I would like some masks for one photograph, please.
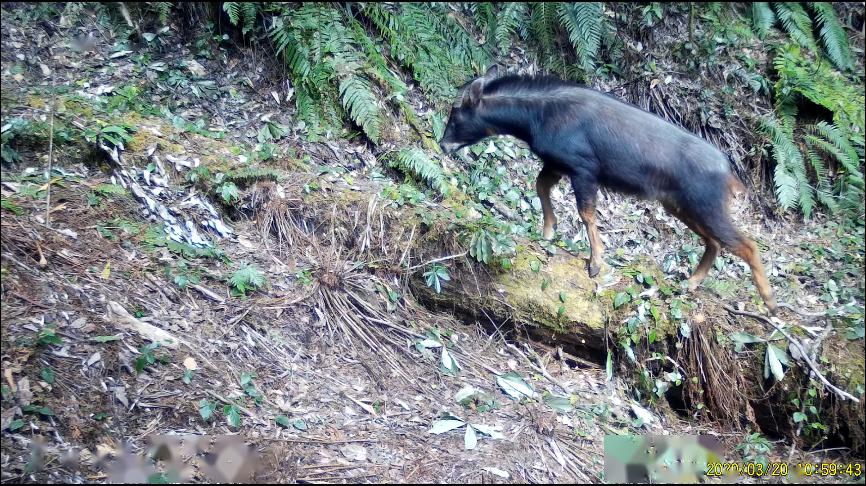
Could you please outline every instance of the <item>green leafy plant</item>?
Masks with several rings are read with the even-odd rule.
[[[232,204],[240,199],[240,195],[238,187],[232,182],[226,182],[220,185],[217,191],[220,196],[225,204]]]
[[[448,273],[447,268],[439,264],[433,264],[430,269],[423,274],[426,282],[427,286],[433,288],[437,294],[441,292],[441,281],[450,281],[450,277]]]
[[[261,392],[258,391],[253,383],[253,379],[257,376],[256,373],[245,372],[241,374],[240,380],[240,384],[243,388],[246,394],[255,401],[256,404],[261,404],[263,398]]]
[[[213,413],[216,409],[216,404],[211,401],[206,399],[201,399],[198,404],[198,408],[200,415],[207,423],[213,415]]]
[[[0,206],[4,210],[8,211],[16,215],[22,215],[24,210],[10,199],[3,196],[0,200]]]
[[[231,286],[233,295],[240,296],[245,296],[248,291],[254,291],[263,287],[265,283],[265,276],[257,269],[250,265],[246,265],[233,273],[229,280],[229,285]]]
[[[0,135],[0,139],[2,139],[2,143],[0,143],[0,156],[2,156],[2,161],[10,164],[20,160],[20,156],[17,150],[13,147],[15,138],[27,133],[32,125],[27,121],[20,118],[13,118],[7,123],[3,125]]]
[[[770,136],[775,161],[774,178],[777,197],[783,209],[799,207],[807,218],[811,215],[817,201],[832,211],[843,209],[857,212],[862,206],[864,181],[861,169],[863,162],[863,134],[866,130],[863,96],[845,82],[839,74],[825,65],[813,65],[803,57],[798,46],[788,45],[782,47],[774,60],[774,67],[780,76],[775,86],[777,117],[761,119],[761,129]],[[799,98],[804,98],[829,110],[833,115],[833,122],[821,121],[813,125],[798,126],[796,119]],[[813,186],[810,170],[817,183]]]
[[[447,195],[450,189],[446,178],[441,167],[427,156],[424,151],[418,148],[405,148],[392,153],[385,157],[390,167],[399,169],[406,174],[425,182],[433,188],[443,195]]]
[[[141,355],[135,359],[134,367],[137,373],[141,373],[148,366],[150,366],[160,362],[165,364],[169,362],[169,356],[163,353],[157,356],[156,351],[161,345],[157,342],[153,342],[140,348]]]
[[[52,325],[47,325],[38,332],[37,337],[36,344],[39,346],[58,345],[62,345],[62,339],[57,335],[56,326]]]
[[[768,455],[773,449],[772,443],[758,432],[747,434],[741,443],[737,445],[735,449],[741,453],[745,461],[767,464],[768,460]]]

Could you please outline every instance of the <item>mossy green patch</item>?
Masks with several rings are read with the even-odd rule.
[[[493,282],[494,288],[502,293],[505,300],[518,316],[522,316],[527,321],[536,322],[558,332],[570,332],[575,325],[587,326],[595,330],[604,329],[604,313],[599,304],[593,297],[595,285],[586,272],[584,260],[557,254],[544,264],[539,256],[530,252],[520,252],[515,259],[511,272],[504,272],[495,276]]]

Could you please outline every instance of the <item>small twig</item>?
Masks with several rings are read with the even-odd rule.
[[[355,443],[370,443],[379,442],[379,439],[333,439],[335,440],[321,438],[309,437],[307,438],[266,438],[266,440],[277,442],[302,443],[334,444]]]
[[[413,224],[413,225],[408,242],[402,254],[398,265],[402,265],[404,260],[405,259],[414,239],[414,235],[417,224]]]
[[[665,360],[669,361],[678,369],[683,372],[684,376],[687,372],[674,360],[670,357],[669,356],[665,356],[663,357],[651,357],[644,360],[644,362],[647,362],[655,360]]]
[[[818,336],[813,344],[810,357],[813,361],[817,358],[817,354],[820,347],[821,342],[829,335],[833,328],[829,321],[823,332]],[[792,443],[789,451],[788,462],[791,462],[796,448],[796,441],[792,439]],[[794,437],[798,437],[801,433],[805,421],[800,421],[799,423]],[[802,396],[800,397],[801,405],[800,413],[804,415],[806,407],[806,400],[802,400]],[[811,378],[811,373],[806,379],[805,382],[808,386],[808,382]]]
[[[776,307],[781,307],[786,308],[799,315],[804,317],[815,318],[823,317],[828,315],[831,311],[835,312],[841,309],[841,307],[836,308],[832,309],[828,309],[824,312],[812,313],[805,312],[800,310],[796,308],[790,304],[785,302],[779,302]]]
[[[249,305],[243,312],[237,316],[231,319],[226,325],[228,327],[234,326],[237,323],[244,319],[250,311],[253,305]]]
[[[730,313],[746,316],[766,323],[770,325],[786,337],[791,344],[795,347],[811,370],[825,386],[842,398],[851,400],[857,403],[861,401],[847,392],[837,387],[828,381],[826,377],[819,371],[817,366],[806,352],[799,341],[795,339],[769,319],[759,314],[736,310],[728,306],[723,307]]]
[[[54,120],[56,100],[56,90],[53,75],[52,78],[52,95],[50,111],[49,151],[49,155],[47,175],[46,206],[45,222],[46,226],[50,226],[50,201],[52,180],[51,179],[51,173],[53,165],[53,146],[54,124]]]
[[[439,262],[462,257],[466,255],[469,252],[467,251],[462,252],[462,253],[440,258],[434,259],[424,263],[407,268],[407,271],[409,271],[417,269],[433,263]]]
[[[208,289],[200,285],[196,284],[191,284],[190,287],[195,289],[201,293],[205,296],[215,301],[220,303],[224,303],[225,299],[219,295]]]

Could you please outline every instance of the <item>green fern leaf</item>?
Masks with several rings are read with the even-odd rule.
[[[815,13],[818,25],[820,29],[819,34],[827,54],[830,59],[839,69],[844,71],[850,68],[851,64],[851,56],[848,44],[848,39],[837,17],[832,3],[810,2],[810,6]]]
[[[497,23],[493,31],[493,37],[499,52],[503,53],[507,51],[511,44],[513,36],[519,27],[525,24],[526,16],[526,3],[520,2],[508,2],[499,14]]]
[[[776,17],[773,11],[767,2],[752,2],[752,24],[755,31],[762,40],[765,37],[769,30],[776,23]]]
[[[241,2],[241,9],[243,13],[243,19],[244,19],[242,31],[243,35],[246,35],[253,30],[255,21],[258,11],[258,7],[256,3],[252,2]]]
[[[596,55],[600,46],[604,18],[602,2],[570,2],[568,3],[560,3],[557,8],[560,21],[568,32],[569,38],[578,56],[584,75],[588,75],[594,72]]]
[[[528,32],[531,39],[531,43],[535,46],[541,60],[545,64],[555,58],[556,46],[556,36],[554,31],[555,21],[555,4],[543,2],[532,3]]]
[[[449,194],[449,186],[447,180],[440,166],[429,158],[421,149],[415,148],[405,148],[386,156],[389,166],[396,168],[408,175],[424,181],[443,195]]]
[[[763,131],[771,136],[773,152],[776,160],[776,166],[774,172],[774,180],[777,197],[782,208],[787,210],[798,205],[807,217],[810,215],[814,202],[808,180],[802,155],[795,145],[792,134],[792,128],[784,118],[781,125],[776,120],[764,118],[759,122]]]
[[[777,16],[781,22],[784,29],[798,44],[813,51],[817,50],[812,31],[812,22],[807,13],[799,3],[791,2],[778,2],[774,4]]]
[[[224,2],[223,9],[227,14],[232,25],[237,26],[240,19],[240,14],[241,2]]]
[[[353,121],[361,127],[366,135],[375,143],[379,142],[381,125],[382,121],[376,95],[369,84],[364,80],[355,76],[348,76],[340,81],[339,90],[342,105]]]
[[[858,167],[863,161],[856,148],[851,142],[851,133],[845,133],[838,126],[822,121],[811,127],[814,133],[818,133],[831,143],[840,152],[837,158],[844,167],[850,172],[856,173],[859,172]]]

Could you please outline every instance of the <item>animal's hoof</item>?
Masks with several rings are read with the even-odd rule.
[[[693,292],[699,287],[700,283],[701,282],[696,282],[688,279],[687,284],[687,288],[688,292]]]
[[[543,233],[543,237],[544,239],[549,241],[553,239],[554,234],[554,230],[552,229],[545,229]]]
[[[592,278],[596,277],[600,272],[600,265],[591,263],[589,266],[589,276]]]

